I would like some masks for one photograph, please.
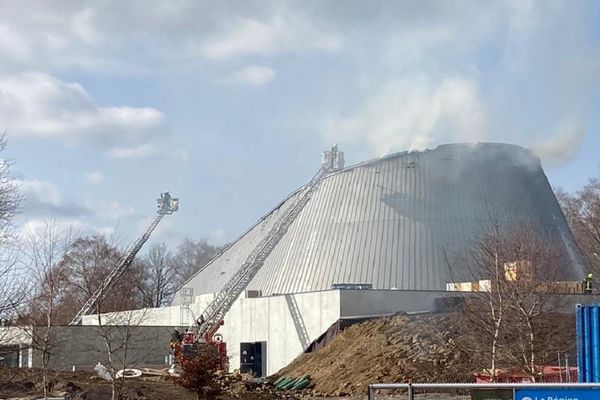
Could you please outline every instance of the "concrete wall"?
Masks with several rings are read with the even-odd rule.
[[[340,315],[345,318],[392,314],[398,312],[421,312],[434,311],[436,307],[436,299],[455,297],[463,297],[477,294],[466,292],[432,291],[373,290],[343,290],[340,295]],[[557,312],[568,313],[573,313],[576,304],[587,304],[600,302],[600,295],[580,294],[564,293],[566,294],[549,294],[549,302],[555,306]]]
[[[363,317],[367,316],[392,314],[398,312],[410,312],[433,311],[435,308],[435,300],[440,298],[457,297],[464,295],[456,292],[438,291],[414,291],[392,290],[343,290],[340,295],[340,312],[341,316],[346,318],[353,317]]]
[[[146,326],[53,326],[50,331],[50,339],[48,348],[49,360],[49,368],[61,370],[82,369],[92,369],[99,361],[106,366],[112,365],[115,369],[137,366],[163,367],[165,358],[170,354],[169,341],[174,327]],[[35,328],[20,328],[23,332],[28,331],[22,338],[22,343],[10,343],[11,347],[17,345],[19,349],[19,367],[41,367],[43,354],[43,340],[45,336],[45,328],[40,326]],[[105,336],[110,344],[112,362],[108,358],[108,353]],[[9,344],[0,342],[0,348]]]
[[[398,312],[426,312],[436,310],[436,299],[465,296],[469,293],[438,291],[365,290],[330,290],[324,291],[251,298],[242,297],[235,302],[225,318],[225,324],[219,330],[228,346],[231,369],[240,368],[240,343],[266,342],[266,374],[271,374],[286,366],[303,351],[307,344],[314,340],[339,318],[360,317],[392,314]],[[187,327],[203,311],[213,298],[213,294],[197,296],[194,303],[188,308],[177,306],[108,314],[103,315],[103,324],[125,325],[127,320],[142,321],[144,325],[152,325],[158,327],[181,326]],[[596,302],[600,299],[596,296],[574,295],[557,295],[561,300],[563,312],[572,312],[575,303]],[[83,324],[97,324],[97,316],[83,318]],[[167,330],[164,330],[165,339],[160,343],[168,343]],[[157,357],[164,354],[159,351]]]
[[[340,294],[338,290],[252,298],[239,297],[225,317],[225,323],[219,330],[228,346],[231,369],[240,368],[240,344],[246,342],[266,342],[266,374],[272,374],[285,366],[302,352],[306,347],[332,324],[340,318]],[[213,299],[213,293],[196,297],[196,302],[189,306],[189,310],[182,306],[177,306],[140,310],[124,313],[113,313],[102,315],[103,324],[123,324],[124,317],[142,320],[145,325],[167,326],[180,325],[187,326],[193,322]],[[83,317],[83,325],[93,325],[98,323],[96,316]]]
[[[248,299],[241,299],[236,302],[225,318],[225,324],[220,330],[228,344],[228,351],[231,358],[231,368],[239,368],[240,354],[240,342],[266,342],[267,349],[266,370],[267,375],[273,374],[290,363],[295,358],[303,352],[304,348],[314,340],[332,324],[340,318],[340,301],[339,291],[316,292]],[[293,318],[294,312],[293,308],[297,308],[300,318]],[[308,343],[303,343],[303,337],[308,337]]]

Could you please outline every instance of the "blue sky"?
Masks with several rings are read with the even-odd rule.
[[[376,1],[172,1],[37,2],[0,0],[0,129],[7,131],[11,147],[5,154],[15,162],[13,172],[27,198],[19,230],[35,229],[50,217],[83,233],[115,231],[125,242],[135,238],[154,213],[154,198],[165,189],[181,198],[181,210],[159,227],[155,238],[175,246],[183,237],[206,238],[218,244],[235,238],[286,195],[307,180],[319,167],[320,151],[338,142],[350,163],[397,151],[426,149],[448,142],[496,141],[526,145],[540,156],[552,184],[574,192],[592,176],[600,176],[600,3],[593,1],[410,1],[398,2]]]

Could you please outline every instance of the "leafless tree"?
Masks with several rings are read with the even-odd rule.
[[[23,271],[20,267],[20,253],[15,245],[3,244],[0,256],[0,326],[11,325],[17,317],[19,309],[23,304],[27,296],[28,292]],[[2,337],[0,334],[0,342]]]
[[[169,303],[174,292],[176,280],[176,273],[174,267],[173,256],[168,250],[166,244],[161,243],[159,244],[153,244],[150,248],[148,254],[140,263],[143,273],[144,279],[140,284],[140,290],[142,294],[145,307],[159,307]]]
[[[178,287],[199,271],[227,246],[217,246],[209,244],[207,240],[203,239],[196,241],[186,238],[177,248],[173,258],[174,268],[176,276],[175,286]]]
[[[64,297],[61,306],[64,311],[64,324],[68,322],[91,296],[95,293],[112,269],[116,266],[123,256],[123,252],[109,239],[101,235],[94,235],[77,239],[72,242],[61,261],[61,265],[68,271],[68,285],[70,289],[68,295]],[[119,311],[126,310],[125,305],[138,308],[143,305],[138,283],[143,280],[139,264],[133,263],[124,273],[104,295],[103,301],[96,306],[102,307],[101,312]]]
[[[579,247],[583,253],[592,269],[596,274],[600,273],[600,179],[590,179],[589,183],[581,190],[574,194],[569,194],[559,188],[555,191],[568,223]]]
[[[111,388],[112,400],[117,400],[120,398],[126,379],[125,375],[118,376],[118,372],[131,367],[137,360],[131,355],[131,349],[140,346],[140,340],[135,340],[135,336],[139,327],[143,324],[147,317],[147,310],[133,310],[105,315],[97,314],[98,331],[102,341],[106,363],[106,367],[111,377]],[[144,343],[143,346],[152,346],[152,343]]]
[[[6,159],[0,159],[0,247],[9,241],[14,238],[13,233],[13,226],[14,218],[18,215],[21,210],[21,205],[23,199],[19,192],[18,184],[15,182],[10,173],[11,162]],[[6,134],[0,134],[0,152],[4,151],[7,146],[7,141]]]
[[[513,358],[517,360],[521,360],[520,367],[536,381],[539,372],[537,367],[539,362],[538,357],[543,352],[544,348],[538,348],[538,335],[543,334],[544,337],[550,337],[555,330],[550,331],[546,328],[542,329],[545,320],[557,312],[563,304],[563,296],[559,295],[563,292],[561,270],[568,262],[560,250],[560,246],[554,243],[548,238],[541,236],[528,228],[523,228],[506,239],[506,254],[517,262],[512,264],[514,268],[510,270],[505,283],[512,295],[510,304],[511,314],[511,321],[510,326],[516,337],[515,342],[519,345],[508,348],[518,356]]]
[[[525,226],[509,233],[503,232],[496,224],[493,229],[482,237],[468,258],[471,264],[473,285],[478,286],[468,293],[462,304],[459,322],[465,331],[463,339],[473,354],[477,365],[490,368],[490,377],[492,381],[496,379],[499,362],[519,366],[521,370],[530,374],[532,378],[536,379],[538,361],[542,361],[545,350],[540,344],[543,338],[549,338],[556,330],[548,330],[547,320],[555,314],[562,304],[562,296],[556,296],[561,290],[561,269],[565,264],[559,246],[548,237],[541,235],[529,227]],[[450,269],[455,267],[449,261]]]
[[[465,341],[477,343],[473,348],[474,355],[474,359],[479,358],[486,359],[489,364],[491,381],[495,379],[498,366],[498,360],[503,330],[514,294],[509,286],[505,284],[504,266],[507,261],[504,252],[505,248],[504,237],[496,223],[491,230],[485,234],[468,254],[459,256],[459,263],[469,265],[471,280],[479,284],[480,279],[489,281],[489,287],[480,291],[476,291],[473,295],[467,296],[461,307],[462,324],[465,328]],[[451,276],[456,276],[454,264],[446,254],[446,259],[451,272]]]
[[[50,389],[48,376],[51,359],[54,349],[57,344],[53,337],[53,331],[58,315],[58,307],[67,290],[67,272],[61,262],[71,242],[71,232],[60,228],[55,221],[48,221],[41,229],[34,231],[29,231],[23,246],[23,261],[28,272],[28,278],[34,288],[34,292],[24,313],[20,319],[21,324],[25,325],[31,336],[32,346],[41,353],[42,387],[43,393],[46,398]]]
[[[0,324],[6,324],[15,318],[15,313],[24,299],[26,293],[23,287],[22,274],[18,267],[19,251],[13,233],[13,224],[15,216],[20,212],[22,197],[19,193],[18,186],[10,175],[10,161],[6,159],[0,159]],[[0,152],[4,151],[7,146],[6,134],[0,134]]]

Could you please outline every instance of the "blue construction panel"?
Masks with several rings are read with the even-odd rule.
[[[566,400],[596,400],[600,398],[600,390],[593,388],[537,388],[533,389],[516,389],[514,400],[559,400],[557,399]]]
[[[590,309],[591,313],[591,345],[592,355],[591,359],[592,363],[592,382],[600,382],[600,344],[599,323],[599,319],[600,311],[598,307],[594,307]]]
[[[589,305],[584,305],[578,304],[576,308],[577,351],[578,371],[578,381],[585,383],[600,383],[600,305],[595,304]]]
[[[593,356],[591,342],[591,309],[588,307],[584,307],[584,334],[586,353],[584,358],[585,366],[585,376],[586,382],[593,382],[592,358]]]
[[[579,303],[576,307],[576,328],[577,350],[578,381],[581,383],[585,381],[584,376],[585,378],[584,357],[585,351],[584,347],[583,332],[583,309]]]

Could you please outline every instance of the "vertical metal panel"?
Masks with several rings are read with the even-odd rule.
[[[591,328],[591,309],[588,307],[584,307],[584,334],[585,346],[586,350],[584,359],[585,367],[585,376],[586,382],[592,382],[593,375],[592,372],[592,358],[593,356],[592,351]]]
[[[576,305],[576,324],[578,374],[578,381],[585,383],[600,383],[600,305]]]
[[[579,382],[585,382],[585,365],[584,361],[585,353],[584,329],[583,318],[583,308],[579,303],[576,307],[576,328],[577,350],[578,381]]]
[[[592,358],[592,382],[600,382],[599,378],[600,370],[600,337],[598,329],[599,329],[599,311],[598,307],[590,307],[591,315],[591,332]]]

